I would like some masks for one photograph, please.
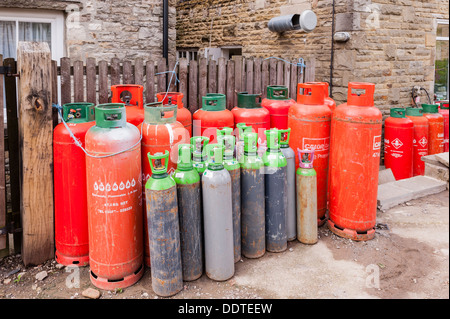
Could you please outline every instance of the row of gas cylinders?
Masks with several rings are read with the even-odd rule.
[[[55,219],[56,259],[63,264],[90,264],[91,282],[100,288],[126,287],[140,279],[144,270],[143,263],[151,266],[154,289],[157,294],[168,295],[178,290],[164,276],[173,277],[174,269],[165,265],[169,248],[176,246],[176,236],[192,226],[184,224],[177,208],[202,203],[202,228],[205,266],[215,260],[220,276],[206,266],[206,274],[215,280],[226,280],[231,270],[221,261],[225,241],[219,240],[217,226],[234,239],[240,235],[242,248],[244,243],[244,204],[248,201],[249,211],[264,204],[264,220],[247,220],[248,225],[265,229],[265,237],[258,243],[270,251],[283,251],[287,241],[296,237],[286,225],[295,226],[300,218],[296,211],[301,196],[308,193],[295,191],[295,174],[304,160],[316,183],[305,198],[315,204],[314,227],[322,226],[328,220],[328,227],[337,235],[357,240],[371,240],[375,234],[376,208],[382,129],[382,114],[374,105],[374,84],[349,82],[347,103],[337,106],[328,96],[326,83],[312,83],[298,84],[297,101],[290,99],[286,87],[267,87],[268,98],[261,101],[260,95],[238,93],[238,106],[231,111],[226,109],[226,96],[219,94],[209,94],[202,99],[202,107],[192,117],[192,139],[188,120],[183,125],[178,117],[182,108],[180,94],[163,93],[158,95],[159,102],[142,105],[142,99],[134,105],[130,91],[118,94],[113,87],[113,96],[120,96],[119,102],[95,106],[88,104],[70,104],[63,107],[65,121],[54,129]],[[168,194],[157,193],[184,174],[177,165],[182,159],[180,145],[192,144],[192,165],[202,176],[202,200],[192,200]],[[265,182],[253,173],[247,178],[264,191],[257,194],[245,193],[241,163],[247,158],[251,169],[258,168],[258,154],[263,160]],[[230,149],[236,158],[234,166],[240,167],[240,186],[234,183],[227,191],[208,183],[210,175],[218,186],[221,178],[234,177],[230,170],[221,168],[231,155]],[[233,231],[226,222],[216,222],[231,214],[219,214],[224,207],[229,211],[230,196],[232,209],[241,204],[241,232]],[[291,150],[291,166],[282,152],[283,147]],[[251,240],[247,245],[253,245],[256,257],[262,252],[257,249],[258,240]],[[240,189],[241,200],[232,200],[236,189]],[[306,150],[304,156],[297,156],[293,150]],[[178,229],[167,226],[179,220]],[[136,120],[130,109],[144,118]],[[188,258],[194,255],[186,247]],[[205,147],[205,140],[215,147]],[[309,151],[314,152],[313,165]],[[237,139],[231,135],[236,128]]]
[[[448,101],[438,104],[422,104],[422,108],[391,108],[390,115],[385,121],[385,133],[384,137],[385,147],[384,152],[385,156],[384,159],[385,167],[391,169],[396,180],[409,178],[420,175],[424,175],[425,171],[425,164],[422,160],[422,156],[432,155],[449,151],[449,106]]]

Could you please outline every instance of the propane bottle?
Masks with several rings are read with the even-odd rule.
[[[422,104],[423,112],[424,116],[428,119],[429,127],[429,135],[428,154],[432,155],[444,152],[444,131],[445,121],[443,115],[439,113],[438,109],[438,105],[428,104]]]
[[[205,251],[205,267],[206,275],[211,279],[217,281],[224,281],[230,279],[234,274],[235,269],[234,260],[233,223],[231,177],[228,171],[224,168],[223,159],[223,146],[218,144],[209,144],[207,147],[208,165],[202,177],[202,188],[203,210]]]
[[[247,92],[242,92],[237,94],[237,106],[230,111],[233,113],[235,123],[244,123],[248,126],[251,126],[258,135],[258,145],[266,143],[265,131],[270,129],[270,115],[269,111],[261,106],[261,94],[250,94]]]
[[[251,126],[247,126],[246,124],[241,122],[236,124],[236,127],[238,131],[238,141],[236,141],[236,152],[235,150],[236,156],[236,160],[240,163],[242,162],[244,150],[244,134],[247,132],[252,132],[252,128]]]
[[[446,101],[440,103],[439,113],[444,117],[444,152],[449,152],[449,103],[450,102]]]
[[[375,232],[377,205],[378,179],[379,172],[382,129],[382,115],[379,109],[374,106],[374,96],[375,84],[370,83],[350,82],[348,88],[348,94],[347,103],[337,107],[333,115],[331,138],[330,169],[331,169],[329,213],[328,226],[332,232],[339,236],[356,240],[368,240],[373,239]],[[358,94],[352,91],[359,90]]]
[[[70,265],[85,266],[89,261],[89,248],[86,181],[86,156],[82,149],[75,144],[64,124],[60,123],[55,127],[53,135],[54,179],[55,223],[55,243],[56,249],[55,256],[58,263],[66,266]],[[85,135],[90,128],[95,125],[94,116],[94,103],[70,103],[63,105],[63,119],[83,148],[85,144]]]
[[[322,85],[323,89],[324,89],[325,99],[325,104],[329,107],[332,112],[333,113],[336,107],[336,103],[331,97],[330,99],[329,90],[329,83],[327,82],[305,82],[308,84],[312,83],[313,84],[317,84]]]
[[[184,107],[183,100],[184,94],[176,92],[163,92],[155,94],[159,102],[163,102],[163,106],[169,106],[173,104],[177,105],[178,107],[176,120],[181,123],[184,127],[189,133],[189,137],[193,136],[192,135],[192,115],[190,111]]]
[[[136,126],[126,122],[126,110],[124,104],[103,104],[97,106],[95,110],[96,125],[90,128],[86,134],[85,147],[87,153],[86,162],[87,189],[90,274],[91,282],[98,288],[108,290],[127,287],[137,282],[142,276],[144,271],[143,262],[143,221],[141,167],[141,154],[140,133]]]
[[[241,179],[241,175],[240,164],[236,160],[233,155],[235,143],[235,137],[231,135],[220,135],[217,132],[219,144],[224,146],[224,153],[223,162],[225,169],[230,173],[232,188],[232,200],[233,222],[234,255],[234,260],[236,264],[241,258]]]
[[[322,84],[304,83],[298,84],[297,99],[298,104],[294,104],[289,110],[288,125],[291,129],[290,144],[293,149],[315,149],[315,156],[314,167],[317,174],[317,190],[318,222],[319,226],[323,225],[326,221],[327,201],[327,193],[328,189],[327,185],[329,164],[330,138],[331,126],[331,110],[325,103],[325,99],[324,88]],[[299,159],[296,157],[296,170],[299,166]],[[301,88],[304,91],[302,95]]]
[[[197,171],[201,178],[205,170],[206,170],[207,164],[206,147],[209,143],[209,138],[201,136],[195,136],[190,139],[191,144],[193,147],[193,165],[195,170]]]
[[[417,176],[424,175],[425,169],[425,164],[421,158],[428,155],[428,131],[429,127],[427,118],[423,116],[423,108],[413,108],[411,107],[406,109],[406,116],[413,122],[414,126],[413,154],[413,176]]]
[[[297,216],[296,213],[296,182],[295,153],[289,145],[290,136],[291,128],[284,130],[280,130],[281,136],[280,144],[280,148],[287,161],[287,199],[286,222],[286,226],[287,240],[291,241],[295,240],[297,236],[296,227],[297,222],[296,221]]]
[[[230,127],[234,129],[234,117],[230,110],[226,109],[226,96],[223,94],[210,93],[203,97],[202,98],[202,108],[196,111],[193,115],[193,136],[204,136],[209,138],[211,143],[217,143],[217,129],[221,129],[225,127]]]
[[[183,289],[183,273],[181,251],[177,196],[177,187],[173,178],[168,174],[167,169],[169,158],[169,152],[166,150],[164,154],[159,153],[154,155],[148,154],[148,158],[152,174],[145,184],[147,212],[147,225],[149,237],[149,241],[151,264],[152,290],[159,296],[166,297],[174,295]]]
[[[385,146],[384,152],[385,156],[384,161],[386,168],[390,168],[396,180],[411,178],[413,175],[413,151],[414,129],[414,123],[406,115],[406,109],[400,108],[392,108],[390,111],[390,116],[385,121],[385,134],[384,138]]]
[[[269,111],[270,115],[270,128],[284,129],[288,129],[288,116],[289,108],[296,102],[289,97],[289,91],[287,87],[283,86],[267,86],[267,97],[261,101],[261,106],[265,108]]]
[[[203,253],[202,216],[200,177],[194,168],[191,160],[192,148],[192,144],[181,144],[179,147],[179,153],[177,169],[173,175],[173,177],[177,185],[178,210],[180,223],[180,234],[183,272],[183,281],[193,281],[201,277],[203,270]]]
[[[124,103],[126,107],[127,118],[127,122],[128,122],[136,126],[140,125],[144,121],[143,87],[142,85],[128,84],[124,84],[122,85],[115,85],[111,86],[112,95],[111,100],[112,103]]]
[[[241,167],[241,243],[242,255],[248,258],[261,258],[265,253],[265,211],[264,164],[257,153],[257,133],[244,133],[244,152]]]
[[[296,173],[297,193],[297,204],[296,208],[297,220],[297,240],[304,244],[316,244],[318,240],[317,207],[317,175],[313,166],[314,156],[314,150],[302,150],[298,149],[299,167]]]
[[[287,161],[280,149],[281,132],[276,129],[266,130],[267,144],[268,148],[262,159],[265,167],[265,203],[266,249],[270,252],[281,252],[287,249],[286,217],[287,205]]]
[[[176,121],[177,111],[177,106],[163,106],[162,102],[148,103],[144,106],[145,118],[142,124],[138,127],[142,132],[142,140],[141,144],[142,154],[142,177],[144,185],[152,174],[150,164],[147,157],[148,153],[152,154],[169,152],[169,162],[167,163],[168,173],[172,175],[176,168],[177,155],[178,144],[187,143],[189,140],[188,135],[182,124]],[[150,254],[147,228],[145,226],[144,231],[144,260],[146,266],[150,267]],[[147,222],[146,206],[144,202],[144,226]],[[143,188],[143,199],[145,199],[145,188]]]

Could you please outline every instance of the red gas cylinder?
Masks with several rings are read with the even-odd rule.
[[[323,85],[323,87],[325,94],[325,104],[330,108],[333,113],[336,107],[336,103],[329,95],[329,83],[327,82],[306,82],[309,83],[315,83]],[[306,91],[305,94],[307,93]]]
[[[315,155],[314,168],[317,174],[317,204],[318,224],[322,226],[326,219],[327,201],[327,187],[328,165],[330,140],[331,110],[325,103],[323,85],[310,83],[311,84],[302,83],[298,84],[297,99],[297,103],[292,105],[289,110],[288,117],[288,127],[291,128],[290,145],[293,150],[314,150]],[[299,158],[296,156],[296,170],[299,166]],[[311,94],[302,94],[301,89]]]
[[[140,132],[136,126],[126,122],[126,110],[124,104],[105,104],[96,106],[95,113],[96,125],[89,129],[86,135],[86,150],[89,154],[86,158],[86,166],[88,209],[90,274],[91,282],[100,289],[111,290],[128,287],[138,281],[144,273],[143,260],[143,229]]]
[[[406,112],[406,116],[411,119],[414,124],[413,156],[413,176],[424,175],[425,168],[425,164],[421,158],[428,155],[428,137],[429,131],[428,119],[423,116],[423,108],[407,108]]]
[[[226,96],[222,94],[210,93],[202,98],[202,108],[196,111],[193,115],[193,136],[202,136],[207,137],[211,140],[210,144],[217,143],[217,129],[222,130],[225,126],[234,129],[234,117],[232,112],[226,109]]]
[[[244,123],[248,126],[252,127],[254,132],[258,133],[258,145],[265,144],[266,140],[265,131],[270,129],[270,115],[269,111],[265,108],[261,107],[261,94],[249,94],[245,92],[238,93],[238,103],[237,107],[233,108],[231,111],[234,117],[234,124]]]
[[[263,99],[260,105],[265,108],[269,111],[270,115],[270,128],[288,129],[288,115],[289,109],[295,102],[293,99],[289,98],[289,91],[287,87],[283,86],[267,86],[267,98]]]
[[[392,108],[390,111],[390,116],[385,121],[385,131],[384,140],[385,144],[384,153],[385,157],[384,158],[385,167],[391,169],[396,180],[399,180],[409,178],[413,176],[413,151],[414,129],[414,122],[406,116],[406,109],[400,108]]]
[[[124,103],[126,107],[127,122],[137,126],[142,123],[144,119],[143,100],[143,86],[139,85],[131,84],[125,84],[121,85],[115,85],[111,86],[112,95],[111,100],[112,103]]]
[[[177,121],[181,123],[188,131],[190,136],[192,136],[192,116],[191,112],[184,107],[183,101],[184,94],[176,92],[169,92],[167,93],[163,92],[156,95],[158,101],[163,102],[164,106],[174,104],[178,105],[177,116]]]
[[[432,155],[444,152],[444,131],[445,121],[443,115],[439,113],[438,109],[438,105],[430,104],[422,104],[423,111],[424,115],[428,120],[429,126],[429,138],[428,151],[429,155]]]
[[[449,152],[449,103],[448,101],[444,101],[440,103],[439,113],[444,117],[444,152]]]
[[[86,157],[84,152],[74,141],[63,122],[55,126],[53,137],[54,177],[55,225],[55,233],[56,259],[58,263],[65,265],[74,265],[83,266],[89,263],[89,247],[87,201],[86,178]],[[94,117],[94,103],[71,103],[63,105],[63,118],[73,135],[84,148],[85,144],[85,136],[88,130],[95,124]]]
[[[142,132],[142,174],[143,186],[152,175],[152,173],[147,154],[149,153],[153,155],[159,153],[163,154],[168,150],[170,160],[167,165],[167,170],[169,174],[173,173],[177,167],[178,153],[178,144],[190,144],[189,134],[182,124],[176,120],[178,110],[177,105],[168,106],[164,106],[162,102],[156,102],[144,105],[145,115],[144,123],[138,127]],[[147,217],[145,199],[145,187],[142,187],[144,220],[144,261],[146,266],[150,267],[150,253],[147,223]]]
[[[347,103],[337,107],[333,115],[331,134],[330,170],[331,169],[329,212],[328,226],[332,232],[342,237],[358,240],[369,240],[374,237],[376,220],[377,206],[378,178],[380,162],[380,155],[382,131],[382,114],[378,108],[374,107],[374,96],[375,84],[369,83],[349,82]],[[352,91],[359,90],[358,94]]]

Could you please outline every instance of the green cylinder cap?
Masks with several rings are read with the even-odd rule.
[[[63,105],[63,117],[64,121],[72,123],[81,123],[90,122],[95,120],[95,106],[93,103],[81,102],[76,103],[68,103]]]
[[[233,129],[229,127],[224,127],[224,128],[220,130],[219,128],[217,131],[217,136],[220,137],[218,136],[232,135]]]
[[[118,128],[125,127],[127,123],[126,118],[126,111],[125,104],[121,103],[110,103],[106,104],[101,104],[96,106],[95,111],[95,116],[96,126],[103,128]]]
[[[233,158],[234,151],[235,145],[235,136],[229,135],[226,135],[222,136],[218,136],[218,143],[224,146],[224,157],[225,159],[229,159]]]
[[[206,147],[207,155],[208,169],[211,170],[220,170],[224,168],[223,162],[224,152],[224,146],[219,144],[208,144]]]
[[[275,128],[273,129],[264,131],[267,139],[267,149],[270,150],[275,150],[280,148],[281,135],[281,131]]]
[[[173,105],[163,106],[163,102],[155,102],[153,103],[149,103],[144,105],[144,121],[149,124],[153,125],[168,124],[176,122],[177,112],[177,105]],[[167,113],[171,116],[165,117]]]
[[[424,113],[438,113],[438,105],[434,104],[422,104],[423,112]]]
[[[449,108],[449,102],[448,100],[446,101],[441,101],[440,106],[441,110],[442,109],[448,110]]]
[[[261,94],[250,94],[247,92],[241,92],[237,94],[237,106],[240,108],[247,108],[251,109],[256,108],[261,108],[261,100],[262,102]]]
[[[283,86],[268,86],[267,89],[267,98],[273,100],[285,100],[289,99],[289,91],[287,87]]]
[[[243,135],[244,143],[244,152],[250,154],[256,154],[258,149],[257,148],[258,133],[249,132],[245,132]]]
[[[163,178],[167,176],[168,176],[167,171],[167,166],[169,159],[169,152],[167,149],[164,153],[164,154],[161,153],[157,153],[153,155],[152,156],[149,152],[147,155],[149,160],[152,173],[152,178]],[[164,159],[164,163],[160,160]]]
[[[406,115],[411,116],[423,116],[423,109],[421,108],[416,108],[410,107],[406,109]]]
[[[291,131],[291,128],[287,128],[289,129],[279,130],[280,134],[280,141],[279,143],[281,148],[289,148],[289,143]]]
[[[247,126],[246,123],[237,123],[236,126],[238,129],[239,137],[239,141],[243,141],[244,139],[244,133],[248,132],[252,132],[252,128],[251,126]]]
[[[226,109],[226,97],[224,94],[210,93],[205,96],[202,97],[202,109],[206,111],[221,111]]]
[[[406,114],[406,109],[404,108],[391,108],[390,112],[390,116],[394,118],[405,118]]]
[[[184,171],[188,171],[194,168],[193,167],[193,166],[191,158],[193,146],[190,144],[180,144],[178,148],[178,155],[177,169]]]
[[[193,161],[196,162],[203,162],[205,157],[206,151],[206,146],[209,144],[210,140],[208,137],[200,136],[195,136],[190,139],[191,144],[193,147]]]

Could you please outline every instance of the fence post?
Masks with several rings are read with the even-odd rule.
[[[0,250],[6,249],[6,200],[5,193],[6,189],[5,180],[5,157],[2,155],[0,158]],[[5,153],[4,140],[4,114],[3,116],[4,103],[3,88],[4,74],[0,73],[0,136],[0,155]],[[3,64],[3,58],[0,54],[0,66],[4,65]]]
[[[19,97],[19,137],[20,153],[22,161],[21,180],[21,211],[23,235],[22,240],[22,257],[25,265],[38,265],[54,257],[53,189],[53,168],[52,135],[53,131],[52,116],[51,54],[48,44],[44,42],[19,42],[17,57],[17,67],[19,75],[19,83],[18,87]]]

